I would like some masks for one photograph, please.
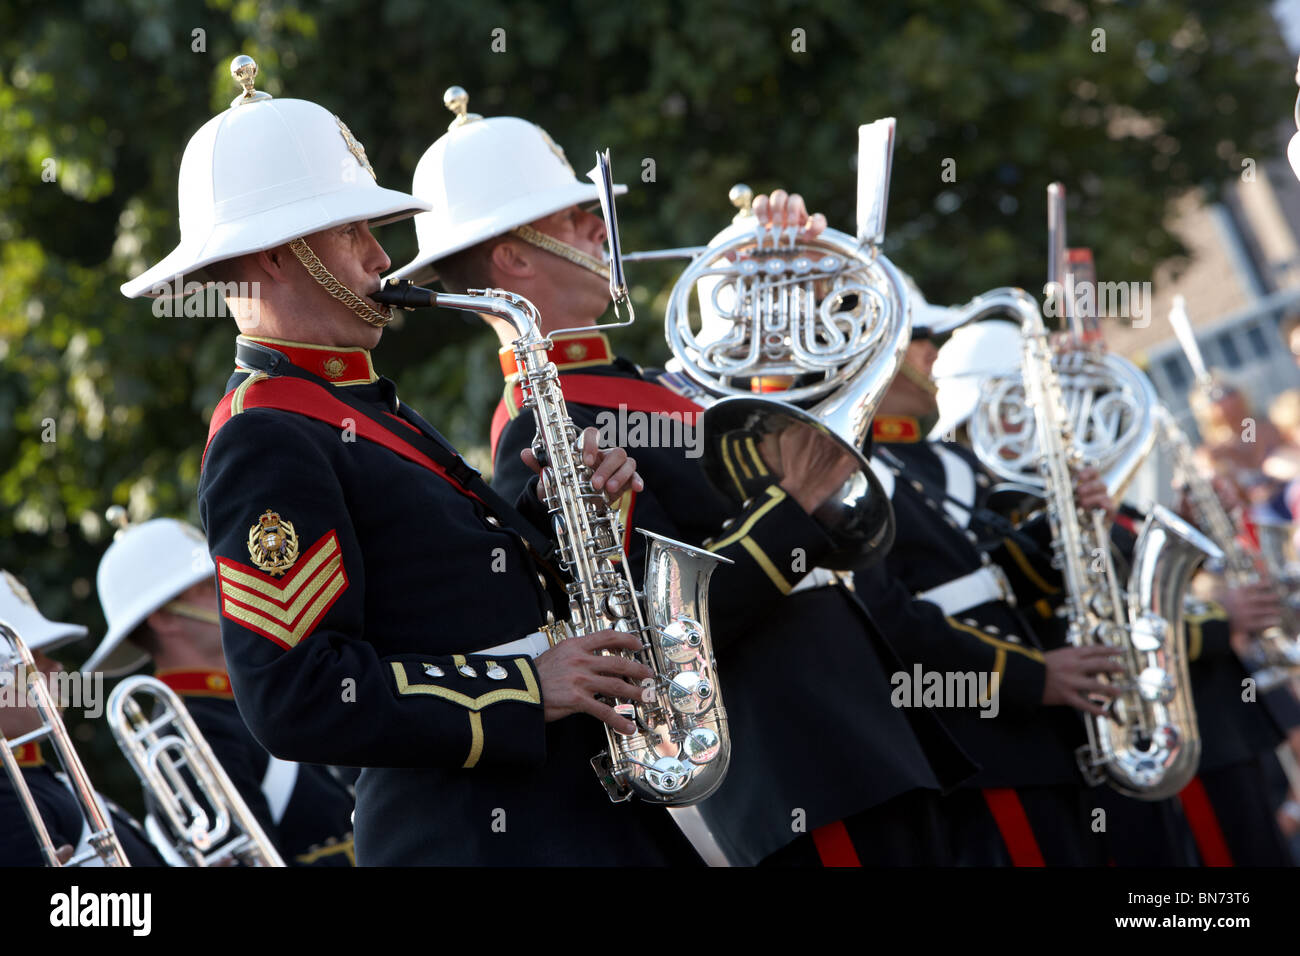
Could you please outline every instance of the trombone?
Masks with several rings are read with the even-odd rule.
[[[198,867],[233,865],[283,867],[283,860],[221,766],[178,695],[156,678],[137,674],[121,681],[110,694],[106,719],[119,746],[161,813],[161,826],[186,865]],[[156,716],[148,718],[137,697],[152,697]]]
[[[0,756],[39,845],[46,866],[84,866],[97,860],[101,866],[130,866],[108,816],[100,805],[84,767],[72,745],[69,735],[27,645],[9,624],[0,620],[0,663],[3,667],[1,680],[12,675],[19,677],[18,691],[34,701],[42,726],[10,741],[0,732]],[[67,777],[87,826],[86,848],[62,863],[15,757],[15,751],[24,744],[46,739],[50,740]]]

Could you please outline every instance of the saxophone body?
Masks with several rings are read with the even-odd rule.
[[[568,415],[556,368],[546,355],[552,342],[540,333],[536,308],[525,298],[501,289],[471,290],[466,295],[449,295],[392,282],[374,296],[379,301],[407,308],[432,305],[500,316],[510,321],[519,335],[513,344],[524,406],[533,412],[537,426],[533,449],[542,470],[539,493],[550,515],[560,565],[572,577],[567,586],[571,619],[547,624],[543,629],[552,643],[606,629],[640,636],[644,649],[635,657],[655,673],[640,702],[615,707],[637,725],[633,734],[623,735],[606,726],[608,749],[591,761],[610,798],[618,803],[634,796],[661,806],[688,806],[706,798],[721,784],[729,765],[731,746],[709,628],[707,596],[710,574],[727,558],[644,531],[648,543],[642,602],[637,595],[624,555],[624,529],[619,515],[591,485],[592,471],[583,463],[579,432]]]
[[[1073,497],[1073,471],[1086,462],[1075,438],[1053,362],[1053,353],[1041,314],[1027,294],[1021,314],[1024,345],[1022,375],[1026,403],[1032,408],[1039,457],[1038,468],[1046,489],[1047,511],[1053,534],[1054,564],[1062,571],[1066,596],[1060,613],[1067,621],[1067,641],[1074,646],[1102,645],[1114,648],[1125,672],[1116,678],[1098,678],[1116,686],[1118,694],[1106,715],[1084,714],[1088,742],[1077,754],[1081,769],[1091,785],[1105,782],[1123,794],[1145,800],[1160,800],[1177,792],[1193,777],[1199,760],[1200,740],[1191,696],[1183,621],[1183,594],[1200,561],[1221,553],[1205,536],[1164,508],[1155,507],[1139,534],[1130,575],[1123,588],[1111,557],[1109,533],[1103,512],[1081,513]]]
[[[1196,522],[1223,553],[1223,576],[1229,587],[1257,584],[1266,577],[1255,557],[1240,541],[1236,523],[1221,502],[1211,483],[1196,463],[1190,441],[1165,409],[1162,419],[1164,438],[1177,470],[1186,482],[1189,502]],[[1300,676],[1300,615],[1282,590],[1283,582],[1271,572],[1268,577],[1279,590],[1282,609],[1282,624],[1252,635],[1253,665],[1258,664],[1257,679],[1264,690]]]

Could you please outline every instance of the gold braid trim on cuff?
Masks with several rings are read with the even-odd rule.
[[[347,306],[364,321],[375,327],[382,328],[391,322],[394,314],[391,306],[383,312],[379,312],[332,275],[313,251],[305,239],[300,237],[289,242],[290,248],[312,277],[327,293]]]
[[[601,261],[561,241],[525,224],[512,229],[509,234],[529,244],[565,259],[600,276],[607,281],[610,277],[609,268]]]

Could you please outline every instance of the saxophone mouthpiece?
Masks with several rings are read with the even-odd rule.
[[[383,287],[369,297],[383,305],[395,306],[409,311],[418,308],[430,308],[437,304],[438,293],[426,288],[415,286],[408,279],[388,280]]]

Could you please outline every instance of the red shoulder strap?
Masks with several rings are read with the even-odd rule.
[[[625,408],[629,411],[657,414],[695,414],[703,411],[697,403],[657,383],[636,379],[575,373],[561,375],[561,381],[566,402],[605,408]],[[504,398],[495,410],[491,428],[491,453],[494,461],[500,435],[513,416]],[[519,409],[522,390],[515,384],[512,394],[513,408]]]
[[[513,416],[503,398],[495,409],[491,424],[490,439],[490,454],[494,462],[500,435]],[[516,408],[520,390],[516,385],[515,390]]]
[[[436,462],[371,418],[360,416],[355,409],[333,397],[326,389],[304,379],[285,377],[272,377],[254,383],[243,392],[243,408],[270,408],[292,412],[341,428],[345,428],[345,420],[353,421],[356,434],[434,472],[452,485],[458,492],[482,504],[481,499],[456,481]],[[233,391],[224,397],[214,413],[209,431],[208,446],[223,425],[232,418]]]

